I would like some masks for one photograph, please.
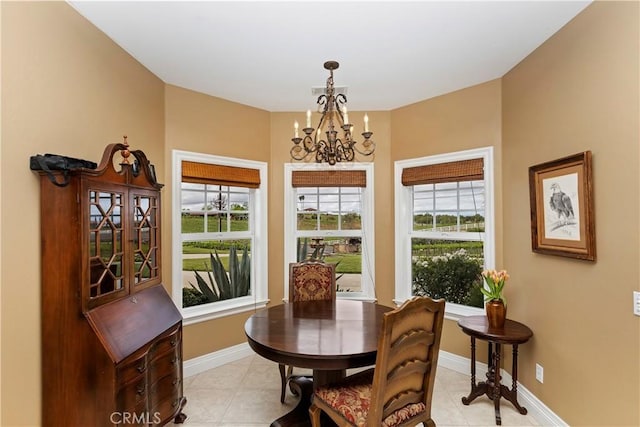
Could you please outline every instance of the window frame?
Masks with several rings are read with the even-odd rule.
[[[172,180],[173,186],[171,215],[172,219],[172,299],[181,313],[184,325],[196,323],[265,307],[268,302],[268,243],[267,239],[268,221],[267,191],[268,187],[267,178],[267,163],[264,162],[178,150],[172,150]],[[252,238],[251,256],[252,266],[251,274],[252,282],[252,294],[248,296],[190,307],[182,307],[182,245],[183,241],[181,228],[182,180],[182,161],[188,161],[236,167],[251,168],[259,171],[260,179],[260,188],[249,189],[249,210],[254,212],[250,217],[249,232],[240,232],[239,238]],[[227,233],[213,232],[207,234],[214,239]]]
[[[484,163],[485,220],[484,243],[484,264],[483,269],[490,269],[495,268],[495,200],[493,147],[489,146],[480,148],[403,160],[394,161],[395,194],[394,198],[395,224],[395,295],[394,302],[399,305],[412,296],[411,239],[412,239],[413,209],[412,186],[406,186],[402,184],[402,171],[406,168],[473,159],[482,158]],[[457,320],[465,316],[483,314],[483,309],[447,302],[445,313],[447,319]],[[443,233],[443,238],[451,237]]]
[[[329,166],[325,164],[309,163],[300,164],[296,163],[284,163],[284,254],[283,301],[288,301],[289,279],[288,275],[289,263],[297,261],[297,237],[296,233],[297,215],[297,204],[296,189],[292,184],[292,177],[293,171],[308,170],[316,171],[327,170],[364,170],[366,178],[366,186],[362,188],[361,220],[362,246],[362,292],[337,292],[337,298],[367,301],[376,301],[375,284],[375,236],[374,219],[375,215],[374,192],[374,163],[348,163]],[[338,230],[327,230],[323,232],[329,237]],[[346,235],[356,230],[346,230]],[[304,230],[304,234],[315,233]]]

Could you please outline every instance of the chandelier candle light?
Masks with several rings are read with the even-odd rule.
[[[311,111],[307,109],[306,118],[306,127],[302,129],[304,137],[299,136],[299,123],[294,121],[294,136],[292,140],[294,144],[290,151],[292,158],[299,161],[304,160],[311,155],[315,155],[315,161],[319,163],[325,162],[334,165],[338,162],[354,160],[356,152],[365,156],[373,154],[375,150],[375,143],[370,139],[373,133],[369,131],[369,122],[368,115],[364,114],[364,126],[362,150],[357,147],[357,141],[352,139],[353,125],[349,123],[349,119],[346,105],[347,101],[345,94],[335,95],[334,88],[333,71],[339,67],[339,63],[335,61],[326,61],[323,67],[331,73],[327,80],[326,93],[317,97],[318,110],[322,115],[316,133],[311,124]],[[343,129],[343,136],[339,137],[337,128]],[[326,140],[322,135],[322,128],[325,128]]]

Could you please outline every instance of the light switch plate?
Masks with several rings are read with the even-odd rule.
[[[636,316],[640,316],[640,291],[635,291],[633,292],[634,308],[634,313]]]
[[[540,364],[536,363],[536,380],[541,383],[543,383],[544,377],[544,370],[542,366]]]

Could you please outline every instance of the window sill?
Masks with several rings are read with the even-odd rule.
[[[446,303],[445,315],[445,319],[457,321],[464,317],[476,315],[482,315],[485,313],[483,309],[475,307],[471,307],[457,304],[450,303]]]
[[[241,313],[249,311],[254,311],[266,307],[269,301],[268,299],[259,301],[243,299],[243,301],[226,301],[208,304],[195,307],[182,308],[181,313],[183,317],[183,325],[185,326]]]
[[[336,297],[337,299],[346,300],[350,300],[366,302],[370,302],[377,303],[377,298],[360,295],[342,295],[342,293],[339,293]],[[286,299],[283,298],[282,301],[283,303],[287,303],[289,302],[288,298]]]
[[[377,298],[368,296],[361,293],[340,292],[338,292],[336,296],[337,299],[354,300],[366,302],[377,302]]]
[[[451,303],[447,302],[445,308],[445,319],[456,321],[464,317],[476,315],[484,315],[485,313],[484,309],[475,307],[471,307],[463,305]],[[400,300],[394,299],[395,306],[400,306],[404,301]]]

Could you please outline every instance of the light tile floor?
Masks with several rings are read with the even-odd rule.
[[[255,355],[201,373],[184,379],[184,393],[188,401],[184,411],[188,418],[183,425],[189,427],[264,427],[280,416],[290,411],[297,401],[288,389],[285,404],[280,404],[280,379],[277,364]],[[432,406],[432,416],[438,426],[495,426],[493,403],[485,396],[478,398],[468,406],[461,404],[461,397],[468,395],[470,388],[470,376],[438,366]],[[535,426],[539,425],[532,416],[519,414],[508,401],[502,400],[501,405],[502,425],[506,427],[519,426]],[[306,373],[303,369],[295,373]]]

